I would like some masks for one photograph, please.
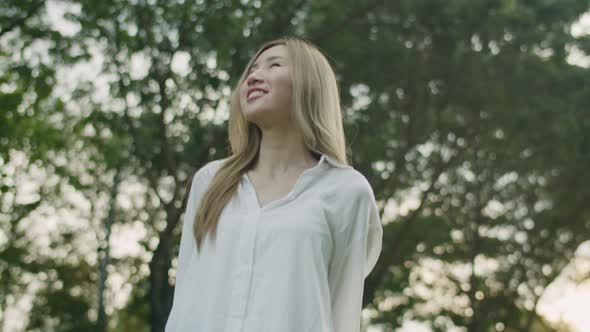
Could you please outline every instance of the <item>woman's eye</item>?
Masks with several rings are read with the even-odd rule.
[[[275,63],[271,65],[271,67],[276,66],[274,65],[280,66],[278,63]]]

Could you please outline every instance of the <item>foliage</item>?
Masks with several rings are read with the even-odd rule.
[[[373,321],[391,332],[409,319],[427,321],[436,332],[459,326],[471,331],[544,331],[553,329],[536,311],[541,295],[571,261],[580,244],[590,239],[590,178],[582,176],[590,164],[590,117],[586,103],[590,96],[588,69],[567,63],[569,49],[590,50],[589,36],[571,36],[570,27],[588,8],[588,1],[423,1],[215,1],[7,1],[0,3],[0,194],[2,199],[0,253],[1,312],[37,283],[27,329],[91,330],[94,323],[100,252],[107,238],[102,234],[105,206],[116,170],[126,175],[121,186],[145,188],[141,193],[122,191],[119,204],[115,228],[128,229],[139,222],[145,230],[139,255],[111,259],[111,272],[125,277],[132,290],[123,309],[110,304],[110,330],[163,330],[173,295],[172,277],[178,245],[184,188],[194,170],[207,161],[226,156],[226,123],[210,119],[225,116],[230,91],[250,56],[262,42],[284,34],[302,35],[323,48],[337,72],[353,165],[369,178],[379,202],[401,204],[410,198],[417,203],[404,213],[384,216],[384,250],[376,268],[366,281],[364,305],[380,309]],[[62,227],[54,233],[45,245],[32,230],[48,226],[43,216],[62,209],[80,212],[78,227]],[[48,180],[39,182],[34,200],[22,201],[16,177],[33,174],[39,168]],[[68,9],[65,19],[75,28],[67,34],[49,23],[48,11],[55,7]],[[86,66],[87,73],[67,91],[62,73]],[[71,203],[67,193],[76,192],[89,207]],[[93,67],[107,83],[106,87],[87,69]],[[26,154],[25,162],[16,166],[18,153]],[[35,53],[43,44],[47,48],[44,57]]]

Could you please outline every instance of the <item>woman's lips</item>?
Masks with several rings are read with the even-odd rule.
[[[266,92],[264,93],[252,96],[247,98],[247,101],[250,102],[261,97],[265,96],[268,92]]]

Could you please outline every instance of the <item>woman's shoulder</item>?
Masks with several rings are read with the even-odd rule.
[[[208,183],[213,177],[227,158],[223,158],[221,159],[216,159],[208,161],[195,171],[192,180],[193,186],[197,182],[204,183]]]
[[[197,171],[204,174],[204,175],[211,176],[215,174],[223,164],[229,157],[225,157],[225,158],[214,159],[207,162]]]
[[[369,194],[373,192],[371,184],[365,175],[353,167],[346,168],[334,168],[329,171],[326,180],[326,186],[329,190],[334,191],[339,193],[339,196],[346,195],[353,197]]]
[[[214,173],[218,170],[229,157],[224,157],[226,158],[221,158],[212,160],[206,163],[204,167],[208,168],[208,171]]]

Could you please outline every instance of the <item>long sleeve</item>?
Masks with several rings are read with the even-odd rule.
[[[196,244],[193,233],[193,223],[197,208],[205,189],[209,175],[208,164],[199,169],[194,176],[192,182],[188,198],[186,204],[186,208],[184,213],[180,245],[179,246],[178,261],[176,277],[177,284],[182,278],[187,267],[190,256],[192,252],[196,248]]]
[[[375,266],[381,251],[383,231],[373,192],[368,182],[353,200],[346,202],[342,209],[344,222],[344,227],[334,234],[334,245],[332,258],[329,267],[328,277],[332,309],[332,313],[335,331],[340,332],[359,332],[360,328],[364,280]]]
[[[183,291],[182,284],[192,253],[196,248],[196,243],[193,234],[193,223],[199,203],[208,183],[210,172],[209,168],[210,164],[206,164],[197,171],[193,177],[183,217],[181,236],[179,248],[175,281],[174,298],[172,308],[165,329],[167,331],[175,331],[177,322],[174,318],[177,315],[172,315],[176,309],[176,304],[179,294]]]

